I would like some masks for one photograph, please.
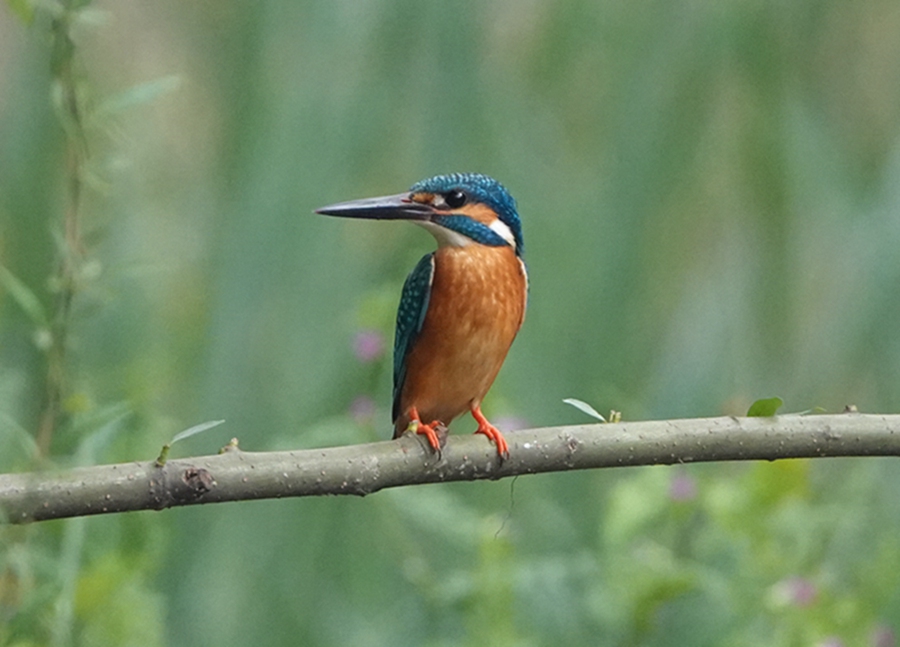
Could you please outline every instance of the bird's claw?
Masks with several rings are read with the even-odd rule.
[[[413,433],[425,436],[426,440],[433,451],[441,458],[441,451],[446,443],[448,435],[448,429],[444,424],[437,420],[433,421],[429,424],[424,423],[415,418],[410,421],[407,431]]]
[[[496,446],[498,455],[502,461],[509,458],[509,447],[507,442],[499,430],[487,420],[480,410],[480,406],[472,409],[472,414],[478,423],[478,427],[474,433],[486,435]]]
[[[509,447],[507,442],[498,429],[489,423],[485,426],[479,426],[475,433],[479,433],[487,436],[490,440],[494,442],[496,446],[498,455],[503,460],[509,459]]]

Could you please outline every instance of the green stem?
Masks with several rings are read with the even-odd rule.
[[[73,300],[76,292],[78,267],[84,254],[80,231],[79,217],[84,167],[87,155],[86,139],[81,116],[74,65],[75,47],[70,34],[73,11],[66,8],[52,23],[53,47],[51,63],[60,98],[60,117],[66,137],[66,205],[63,217],[63,235],[58,254],[58,269],[53,285],[57,292],[55,305],[51,320],[50,343],[47,352],[47,370],[42,409],[37,435],[37,445],[41,455],[49,455],[55,432],[63,421],[66,387],[68,338]]]

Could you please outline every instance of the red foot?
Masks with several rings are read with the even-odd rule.
[[[440,421],[434,421],[430,424],[426,424],[422,422],[416,407],[411,407],[409,413],[410,423],[408,429],[418,434],[424,435],[432,449],[436,452],[440,452],[441,446],[436,428],[441,424]]]
[[[489,422],[480,410],[480,404],[471,409],[471,413],[478,423],[478,427],[475,433],[480,433],[485,435],[494,442],[497,448],[497,452],[501,459],[505,459],[509,457],[509,446],[499,430]]]

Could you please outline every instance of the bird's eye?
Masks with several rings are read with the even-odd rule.
[[[445,194],[444,197],[445,202],[452,210],[463,206],[466,202],[467,196],[463,191],[456,189]]]

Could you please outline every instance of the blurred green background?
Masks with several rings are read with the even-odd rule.
[[[896,0],[698,1],[495,0],[480,2],[369,0],[336,2],[136,1],[7,2],[0,5],[0,263],[9,273],[0,285],[0,470],[31,470],[47,372],[46,333],[15,293],[13,276],[47,313],[54,308],[53,285],[72,170],[65,153],[81,138],[61,111],[51,52],[69,32],[87,163],[79,169],[83,247],[68,332],[62,423],[52,436],[55,464],[151,459],[178,430],[220,417],[228,423],[175,446],[174,455],[211,454],[235,435],[251,451],[348,444],[389,438],[390,342],[401,281],[433,243],[425,232],[404,224],[343,221],[314,216],[312,209],[335,201],[398,192],[435,172],[478,171],[497,177],[517,198],[524,226],[532,295],[525,324],[485,407],[502,428],[586,422],[561,399],[576,397],[630,420],[743,413],[755,398],[779,394],[791,409],[898,411],[900,398],[900,6]],[[895,461],[871,459],[621,469],[400,489],[365,497],[252,502],[0,528],[0,645],[686,645],[891,647],[900,624],[900,472]],[[453,426],[465,434],[474,428],[468,416]]]

